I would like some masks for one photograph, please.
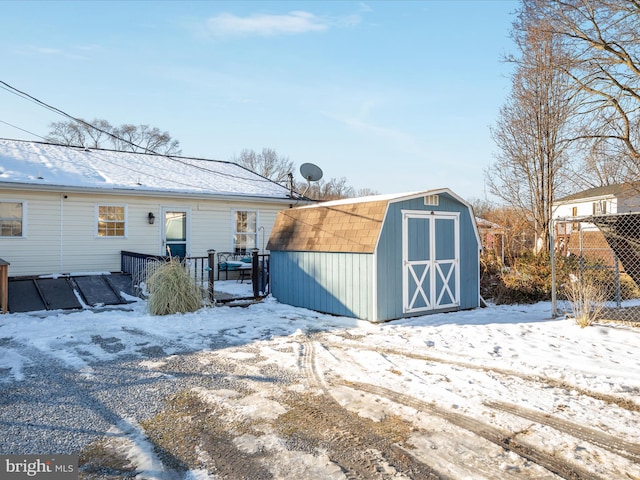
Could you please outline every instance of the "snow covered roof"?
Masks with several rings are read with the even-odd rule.
[[[24,186],[33,189],[48,189],[57,187],[101,190],[133,194],[173,193],[187,195],[236,196],[275,199],[291,199],[289,189],[232,162],[194,158],[72,147],[38,142],[0,139],[0,186]]]

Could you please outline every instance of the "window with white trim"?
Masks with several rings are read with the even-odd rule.
[[[235,224],[233,236],[233,251],[236,253],[249,253],[251,249],[256,247],[257,243],[257,211],[235,211]]]
[[[25,206],[24,202],[0,201],[0,237],[24,237],[24,220]]]
[[[98,205],[96,209],[97,211],[97,237],[126,237],[126,207],[122,205]]]

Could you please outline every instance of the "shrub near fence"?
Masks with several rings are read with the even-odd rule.
[[[640,214],[615,214],[561,219],[553,222],[552,227],[554,251],[552,293],[553,312],[554,316],[566,314],[571,316],[576,305],[572,305],[571,297],[578,285],[587,286],[592,295],[600,300],[592,303],[591,311],[598,310],[595,321],[609,320],[636,323],[640,322],[640,290],[637,285],[640,280]]]

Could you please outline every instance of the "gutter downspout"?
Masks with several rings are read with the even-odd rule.
[[[64,240],[64,200],[66,197],[66,195],[61,193],[60,196],[60,230],[59,253],[59,273],[64,271],[63,267],[64,263],[64,250],[63,246]]]

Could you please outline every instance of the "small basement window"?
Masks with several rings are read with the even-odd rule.
[[[427,206],[438,206],[439,204],[439,195],[428,195],[424,197],[424,205]]]

